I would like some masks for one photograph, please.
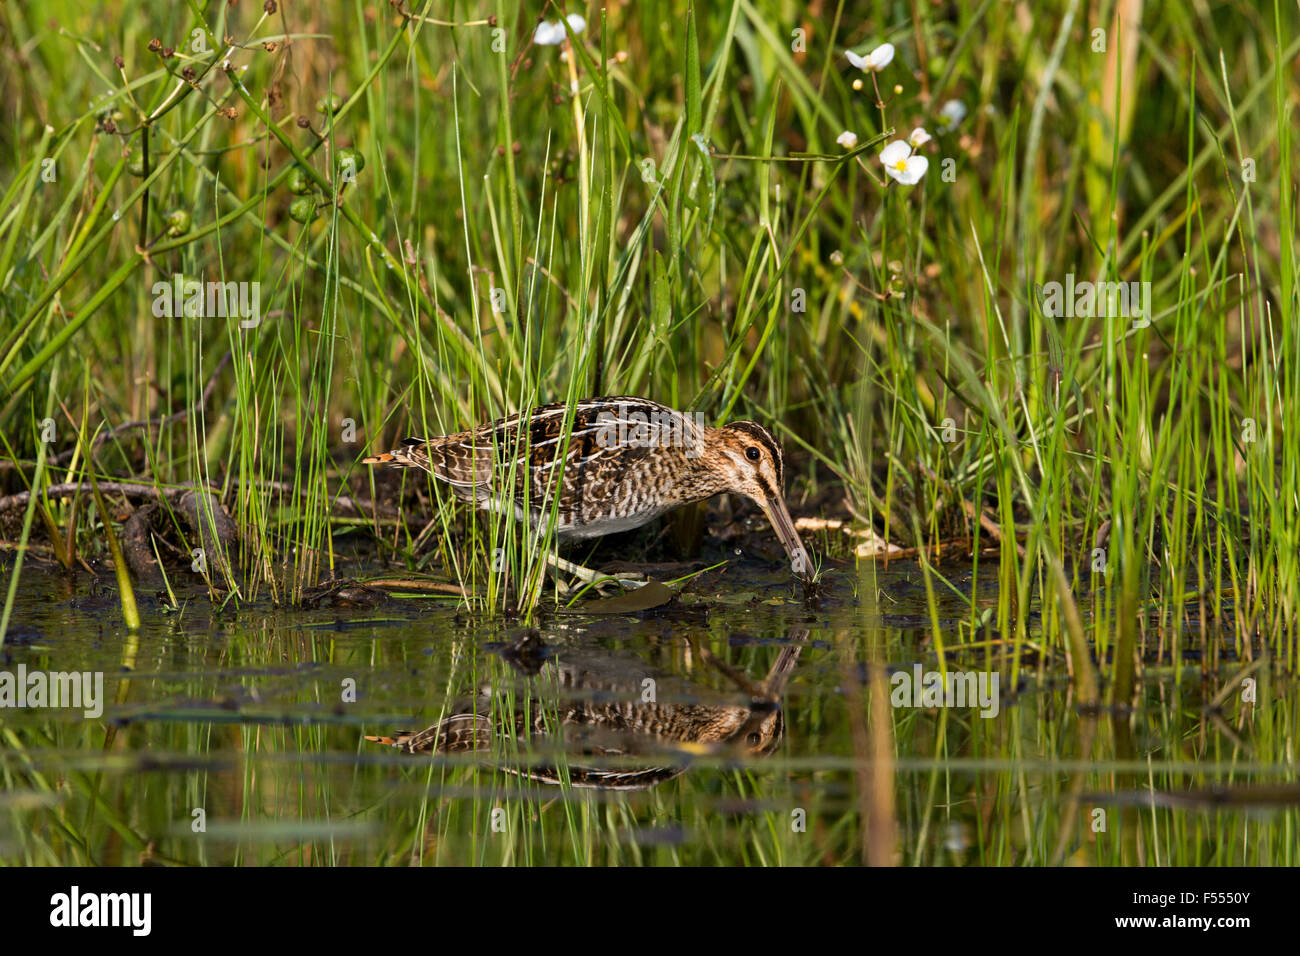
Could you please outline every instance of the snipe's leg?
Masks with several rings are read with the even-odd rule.
[[[612,575],[603,574],[562,558],[552,552],[547,555],[548,563],[557,570],[570,575],[586,585],[598,585],[602,582],[614,582],[627,589],[637,589],[648,582],[644,579],[639,579],[635,576],[626,574]]]

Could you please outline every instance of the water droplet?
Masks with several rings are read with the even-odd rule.
[[[112,215],[112,220],[116,222],[121,219],[121,211],[115,211]]]

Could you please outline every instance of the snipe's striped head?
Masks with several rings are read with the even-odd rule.
[[[805,582],[812,580],[813,574],[810,556],[804,547],[785,504],[783,495],[784,481],[783,453],[780,445],[766,429],[753,421],[736,421],[714,431],[711,453],[726,462],[723,469],[727,477],[725,491],[749,498],[763,510],[789,557],[794,574]]]

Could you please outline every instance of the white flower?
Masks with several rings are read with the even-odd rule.
[[[533,38],[533,42],[538,45],[557,45],[562,42],[566,34],[561,24],[557,22],[543,21],[537,25]]]
[[[836,138],[836,143],[846,149],[851,150],[856,146],[858,141],[856,134],[849,130],[845,130]]]
[[[563,24],[558,21],[543,21],[537,25],[533,38],[533,42],[538,45],[558,45],[562,43],[567,35]],[[585,18],[578,14],[570,14],[565,18],[573,32],[577,34],[585,30],[586,23]]]
[[[933,139],[924,128],[916,128],[910,135],[908,139],[909,144],[914,148],[918,148]]]
[[[967,108],[961,100],[951,99],[944,103],[939,114],[944,117],[945,121],[941,128],[945,131],[953,128],[960,124],[967,114]]]
[[[904,185],[914,185],[920,181],[928,167],[928,160],[922,156],[913,155],[911,149],[907,143],[901,140],[897,140],[890,143],[879,155],[888,175]]]
[[[891,62],[894,56],[895,50],[893,44],[885,43],[877,47],[865,56],[860,56],[850,50],[846,51],[846,55],[850,63],[857,68],[865,72],[877,72],[881,70]]]

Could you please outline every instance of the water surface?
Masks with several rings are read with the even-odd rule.
[[[979,707],[899,703],[898,678],[939,668],[923,576],[913,561],[831,572],[828,592],[815,609],[803,605],[787,573],[766,563],[741,561],[692,583],[672,604],[636,615],[545,614],[530,624],[472,614],[442,595],[393,598],[370,608],[328,596],[312,609],[277,608],[263,601],[217,612],[204,591],[189,592],[179,613],[142,594],[143,628],[128,635],[113,588],[28,567],[0,670],[102,672],[103,715],[54,708],[0,709],[0,860],[28,864],[620,864],[959,864],[1294,865],[1298,859],[1295,687],[1258,669],[1255,702],[1226,687],[1244,666],[1224,637],[1215,672],[1203,672],[1199,653],[1171,662],[1150,653],[1134,714],[1081,716],[1073,705],[1065,662],[963,625],[972,617],[963,599],[940,588],[938,611],[947,668],[999,676],[996,714],[981,717]],[[366,737],[402,741],[399,731],[421,732],[433,752],[414,753]],[[976,607],[993,606],[997,593],[983,583],[973,591]],[[950,577],[971,594],[971,574],[958,568]]]

